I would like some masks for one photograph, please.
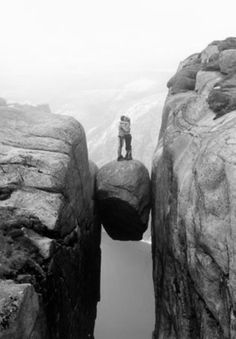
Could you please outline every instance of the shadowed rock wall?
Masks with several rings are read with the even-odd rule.
[[[0,276],[1,281],[0,292],[0,338],[80,338],[92,338],[96,313],[96,304],[100,297],[100,226],[93,202],[94,190],[94,172],[90,175],[85,134],[81,125],[72,118],[52,114],[42,107],[28,109],[0,106]]]
[[[153,338],[173,339],[177,338],[186,339],[194,338],[211,339],[236,338],[236,267],[235,263],[236,225],[235,221],[236,191],[236,113],[234,103],[234,83],[225,88],[226,83],[233,81],[235,74],[235,59],[236,38],[227,40],[214,42],[201,53],[194,55],[182,62],[176,75],[169,83],[170,90],[165,104],[159,142],[154,155],[152,174],[153,219],[152,232],[153,271],[156,305],[156,325]],[[194,82],[184,84],[186,75]],[[189,71],[182,72],[186,66]],[[228,100],[220,101],[222,96]],[[216,100],[212,99],[215,94]]]

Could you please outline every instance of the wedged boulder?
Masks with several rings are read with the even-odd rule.
[[[217,339],[236,338],[236,231],[235,215],[236,197],[236,113],[232,111],[218,119],[214,120],[215,114],[207,102],[211,91],[217,90],[218,83],[227,86],[228,102],[234,103],[234,77],[226,77],[220,72],[204,72],[200,71],[197,75],[196,91],[190,91],[173,95],[169,92],[163,111],[163,122],[159,142],[153,158],[152,179],[152,247],[154,264],[153,269],[154,284],[156,301],[156,325],[153,338],[157,339],[162,338],[169,339],[212,338]],[[222,93],[227,89],[223,86]]]
[[[96,313],[96,305],[100,297],[100,224],[95,212],[93,200],[94,192],[94,175],[90,174],[85,134],[82,126],[75,119],[50,113],[48,108],[43,106],[37,107],[14,105],[18,108],[0,106],[0,262],[0,280],[10,279],[18,283],[28,283],[33,286],[40,300],[40,312],[46,316],[47,334],[49,338],[92,338]],[[21,317],[27,317],[22,307]],[[44,334],[36,338],[46,338]]]
[[[108,234],[115,240],[141,240],[143,233],[147,230],[150,208],[150,181],[148,171],[142,163],[133,159],[132,161],[113,161],[105,165],[98,171],[96,185],[96,198],[102,223]]]

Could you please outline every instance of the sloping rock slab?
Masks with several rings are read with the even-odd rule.
[[[115,240],[141,240],[143,234],[147,228],[150,209],[150,181],[148,171],[141,162],[135,160],[119,162],[114,161],[107,164],[100,169],[97,175],[97,183],[96,198],[98,201],[99,210],[103,225],[109,235]]]
[[[81,125],[75,120],[70,117],[41,112],[22,111],[14,108],[0,107],[0,115],[1,121],[0,132],[0,211],[1,223],[17,220],[21,217],[26,218],[32,217],[40,221],[42,225],[50,231],[54,231],[64,235],[70,233],[76,222],[74,212],[76,211],[77,222],[81,222],[86,218],[90,185],[88,178],[88,160],[85,134]]]
[[[38,296],[31,284],[17,284],[10,280],[5,281],[0,281],[0,339],[18,339],[22,338],[27,339],[37,338],[45,336],[46,330],[46,323],[44,320],[44,324],[39,320],[42,320],[40,306]]]

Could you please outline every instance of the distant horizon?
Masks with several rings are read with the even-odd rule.
[[[0,79],[0,96],[7,100],[8,103],[14,103],[38,105],[39,104],[49,104],[54,113],[62,113],[65,105],[73,106],[73,103],[77,102],[77,105],[83,105],[84,100],[90,99],[85,97],[90,95],[91,102],[95,94],[100,102],[103,98],[103,93],[113,93],[125,90],[135,91],[145,92],[145,87],[137,89],[135,85],[144,82],[152,82],[156,89],[155,93],[158,95],[159,92],[167,92],[166,83],[173,72],[165,70],[130,70],[121,72],[106,70],[106,72],[100,71],[95,72],[90,72],[84,75],[78,75],[58,74],[54,77],[50,77],[44,78],[43,76],[39,77],[34,76],[30,77],[23,75],[19,75],[18,77],[12,76],[12,80],[9,75],[6,80],[3,76]]]
[[[222,16],[222,8],[209,1],[200,0],[194,5],[185,0],[158,2],[151,0],[122,0],[118,1],[108,0],[93,1],[63,0],[38,1],[26,0],[10,0],[2,4],[2,16],[0,24],[1,38],[0,75],[7,81],[19,76],[28,76],[30,81],[36,81],[40,78],[55,78],[55,82],[63,76],[69,77],[74,75],[94,73],[105,74],[107,70],[120,72],[124,71],[144,69],[175,70],[181,61],[193,53],[200,52],[213,40],[219,40],[235,35],[234,12],[235,6],[233,0],[226,0],[223,7],[227,9],[227,15]],[[1,82],[0,92],[4,88]]]
[[[134,81],[151,80],[156,82],[157,89],[156,93],[167,93],[166,83],[178,68],[179,63],[192,54],[200,52],[211,42],[233,36],[235,32],[234,21],[234,10],[227,10],[227,16],[222,17],[222,10],[213,3],[201,0],[194,6],[186,0],[158,2],[151,0],[122,0],[118,2],[111,0],[90,1],[66,0],[55,1],[10,0],[2,4],[2,18],[0,24],[2,52],[0,56],[0,96],[11,102],[38,104],[48,103],[54,112],[73,114],[77,112],[83,116],[89,113],[88,104],[96,105],[112,96],[112,90],[120,90]],[[226,0],[223,5],[228,9],[234,8],[233,0]],[[105,109],[110,109],[104,105]]]

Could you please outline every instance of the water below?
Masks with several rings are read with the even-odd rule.
[[[98,306],[98,311],[95,330],[95,339],[151,339],[154,326],[154,295],[152,277],[152,268],[151,249],[150,244],[142,242],[127,242],[113,241],[106,233],[102,233],[102,262],[101,295],[101,300]]]

